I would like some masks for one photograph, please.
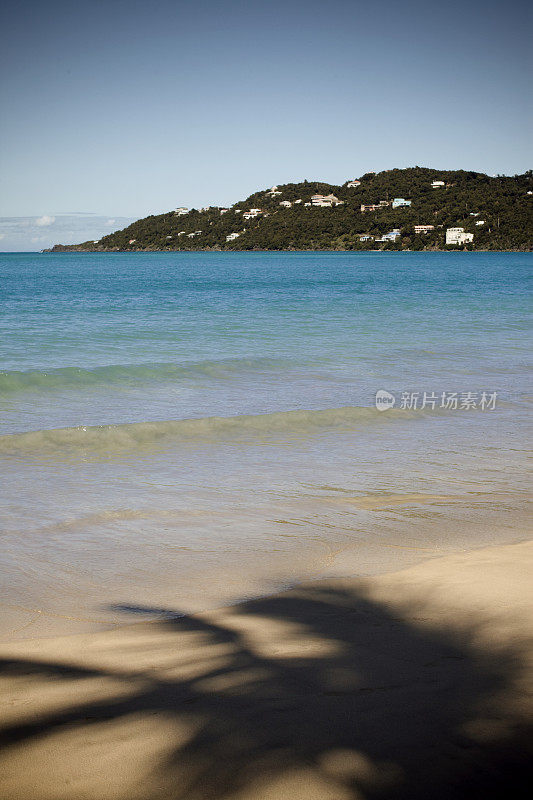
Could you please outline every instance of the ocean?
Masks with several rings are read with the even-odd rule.
[[[198,253],[0,254],[0,447],[2,547],[0,553],[2,618],[0,633],[4,638],[77,633],[165,615],[197,611],[267,593],[307,579],[390,570],[442,553],[525,538],[528,422],[531,403],[531,253],[306,253]]]

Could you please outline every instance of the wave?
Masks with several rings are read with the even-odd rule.
[[[0,397],[28,391],[56,390],[115,385],[132,386],[140,383],[184,381],[202,377],[219,379],[242,373],[287,368],[291,363],[280,359],[261,358],[233,358],[181,363],[162,363],[100,366],[89,369],[77,366],[44,370],[0,371]]]
[[[424,412],[393,409],[381,413],[372,407],[344,407],[324,410],[297,410],[256,415],[244,415],[229,417],[213,417],[93,426],[87,426],[42,430],[0,436],[0,454],[12,454],[51,451],[77,451],[110,454],[142,447],[163,444],[168,441],[195,442],[223,440],[252,440],[284,437],[284,441],[306,435],[326,431],[347,432],[377,424],[384,424],[399,420],[423,416]]]

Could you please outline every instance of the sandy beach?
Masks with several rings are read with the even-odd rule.
[[[395,573],[360,579],[335,579],[304,584],[289,591],[206,614],[179,617],[169,609],[167,617],[102,633],[7,643],[1,649],[2,754],[0,764],[0,795],[7,800],[143,800],[158,798],[178,800],[353,800],[357,798],[524,797],[532,773],[526,745],[531,739],[532,580],[533,540],[437,558]]]

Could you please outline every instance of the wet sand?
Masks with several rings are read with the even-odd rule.
[[[1,745],[0,796],[8,800],[223,800],[356,800],[360,798],[453,798],[521,797],[531,785],[531,721],[533,605],[533,540],[436,558],[398,572],[359,579],[331,579],[303,584],[290,591],[204,614],[181,615],[174,609],[149,608],[123,607],[124,615],[153,614],[159,618],[110,631],[66,637],[7,642],[0,646]]]

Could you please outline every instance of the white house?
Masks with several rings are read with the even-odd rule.
[[[399,229],[394,229],[375,240],[381,242],[392,241],[396,241],[396,239],[400,237],[401,233]]]
[[[286,208],[290,208],[292,205],[292,203],[291,202],[287,200],[284,200],[279,202],[279,205]]]
[[[350,181],[347,184],[347,188],[355,188],[361,185],[361,181],[355,179]]]
[[[360,242],[361,241],[368,241],[373,239],[374,237],[368,234],[361,234],[363,235],[359,235]]]
[[[253,219],[260,215],[262,213],[261,209],[253,208],[243,214],[243,219]]]
[[[175,215],[178,216],[184,215],[188,213],[188,209],[184,207],[180,207],[175,210]]]
[[[430,231],[434,230],[435,225],[416,225],[415,224],[414,229],[415,234],[427,233]]]
[[[464,228],[462,227],[457,227],[453,228],[446,229],[446,245],[460,245],[471,242],[473,241],[474,237],[473,233],[465,233]]]
[[[231,233],[225,237],[227,242],[232,241],[239,237],[240,235],[240,233],[234,232],[235,233]]]
[[[486,220],[478,220],[475,222],[476,226],[481,226],[485,225]]]
[[[300,204],[302,203],[302,199],[298,199],[294,201],[294,204]]]
[[[329,207],[341,205],[345,201],[340,201],[337,197],[332,194],[325,196],[319,194],[311,196],[311,205],[319,207]]]
[[[385,234],[383,238],[387,240],[391,240],[395,241],[396,239],[400,237],[401,233],[399,229],[394,229],[386,234]]]
[[[276,196],[281,195],[282,193],[278,188],[278,186],[274,186],[266,193],[273,197]]]
[[[445,182],[440,180],[435,180],[431,183],[431,187],[434,188],[441,188],[445,186]]]
[[[221,215],[226,213],[230,210],[227,208],[220,208],[220,213]]]
[[[394,198],[392,202],[392,207],[393,209],[401,207],[407,207],[411,206],[411,200],[407,200],[403,198]]]
[[[136,242],[136,239],[130,239],[129,242],[130,245]]]

